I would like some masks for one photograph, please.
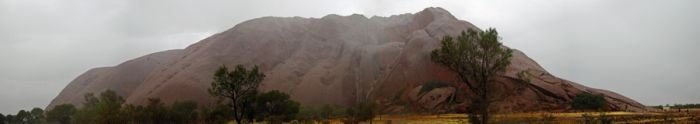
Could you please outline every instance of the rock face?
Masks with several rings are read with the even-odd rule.
[[[319,105],[328,104],[342,106],[349,106],[365,99],[380,104],[388,112],[406,112],[435,109],[445,112],[456,111],[470,104],[471,93],[453,72],[430,61],[429,52],[439,47],[439,40],[444,36],[449,35],[453,36],[467,29],[479,29],[470,23],[457,19],[448,12],[440,8],[428,8],[415,14],[405,14],[388,17],[367,17],[360,15],[341,16],[330,15],[320,18],[299,18],[264,17],[243,22],[228,30],[214,35],[184,49],[167,51],[151,54],[111,67],[96,68],[86,72],[71,82],[50,104],[47,109],[60,104],[71,104],[80,105],[84,94],[101,92],[107,89],[112,89],[125,98],[127,104],[144,104],[148,98],[159,98],[167,103],[178,101],[195,101],[204,106],[212,105],[216,100],[207,93],[215,70],[222,65],[233,66],[240,64],[250,67],[257,64],[267,76],[259,90],[279,90],[290,94],[293,99],[305,105]],[[591,88],[553,76],[520,51],[515,50],[512,63],[504,74],[498,78],[496,94],[507,96],[494,103],[494,111],[505,112],[552,110],[566,110],[570,108],[568,104],[577,93],[587,92],[605,95],[609,109],[640,111],[644,111],[645,107],[633,100],[613,92]],[[437,80],[447,83],[450,87],[434,89],[419,95],[414,90],[429,80]]]

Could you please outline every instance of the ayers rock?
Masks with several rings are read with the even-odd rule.
[[[223,64],[230,67],[240,64],[250,67],[257,64],[267,76],[263,82],[260,91],[279,90],[290,94],[293,99],[305,105],[326,105],[349,106],[365,99],[379,104],[385,112],[403,113],[408,112],[458,112],[471,103],[472,93],[457,77],[455,73],[431,61],[429,53],[440,46],[439,40],[446,35],[454,36],[467,29],[479,29],[469,22],[459,20],[442,8],[428,8],[415,14],[404,14],[387,17],[367,17],[357,14],[348,16],[328,15],[321,18],[281,17],[263,17],[243,22],[228,30],[211,36],[183,49],[165,51],[151,54],[128,61],[113,67],[104,67],[91,69],[73,80],[50,104],[47,108],[61,104],[74,104],[80,106],[86,93],[98,93],[108,89],[113,90],[126,99],[126,104],[144,104],[148,98],[159,98],[166,103],[191,100],[203,106],[212,105],[216,100],[208,94],[214,71]],[[622,95],[609,91],[587,87],[552,75],[520,51],[514,50],[512,63],[496,82],[498,89],[494,92],[505,97],[493,103],[493,110],[499,112],[550,111],[566,111],[571,109],[569,104],[575,95],[584,92],[604,95],[607,102],[606,108],[612,110],[646,111],[645,106]],[[430,81],[443,82],[448,85],[420,93],[422,85]]]

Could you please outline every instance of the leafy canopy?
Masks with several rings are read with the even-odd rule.
[[[46,120],[51,123],[68,124],[69,124],[73,114],[75,114],[77,110],[74,105],[70,104],[63,104],[55,106],[53,109],[52,109],[46,112]]]
[[[227,105],[231,107],[233,111],[233,116],[237,123],[241,123],[245,115],[255,115],[250,113],[255,111],[249,106],[254,102],[260,82],[264,79],[265,75],[260,72],[256,66],[249,70],[245,68],[241,65],[237,65],[233,71],[229,71],[227,67],[223,66],[216,71],[214,75],[214,80],[211,84],[211,86],[208,90],[211,95],[227,100]],[[254,120],[248,120],[252,122]]]
[[[585,92],[583,93],[577,94],[574,98],[571,104],[572,108],[582,110],[599,110],[603,108],[605,104],[605,100],[603,95],[596,95],[589,93]]]
[[[512,50],[503,46],[495,29],[491,28],[484,31],[467,30],[466,32],[462,32],[456,39],[450,36],[446,36],[441,40],[441,48],[431,51],[431,59],[437,63],[446,66],[451,70],[457,73],[461,79],[477,97],[468,110],[470,111],[470,120],[473,123],[488,123],[489,113],[488,108],[492,97],[488,85],[498,73],[503,72],[510,63],[512,56]],[[473,80],[476,84],[469,83]]]
[[[256,99],[254,106],[256,112],[258,117],[266,120],[273,123],[288,122],[294,119],[300,108],[300,104],[290,99],[290,97],[288,94],[281,92],[277,90],[273,90],[265,93],[259,94]]]

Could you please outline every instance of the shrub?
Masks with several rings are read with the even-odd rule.
[[[572,108],[582,110],[599,110],[603,108],[605,104],[605,100],[603,96],[604,95],[596,95],[589,93],[582,93],[577,95],[576,95],[571,104]]]
[[[63,104],[55,106],[53,109],[52,109],[46,112],[46,118],[48,122],[53,123],[66,124],[70,123],[71,117],[74,113],[75,115],[76,110],[75,106],[71,104]]]

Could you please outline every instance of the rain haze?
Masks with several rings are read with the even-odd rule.
[[[116,65],[127,60],[158,51],[183,48],[213,34],[228,29],[245,20],[267,16],[290,17],[294,16],[318,18],[328,14],[350,15],[355,13],[367,16],[387,16],[420,11],[427,7],[442,7],[461,20],[468,21],[482,28],[494,27],[499,31],[505,45],[523,51],[554,75],[592,87],[614,91],[648,105],[683,103],[700,103],[700,82],[696,79],[700,74],[700,24],[699,0],[673,0],[669,1],[647,0],[626,0],[551,1],[531,0],[495,1],[491,0],[477,1],[417,0],[399,1],[377,0],[341,1],[286,1],[264,0],[247,1],[241,0],[115,0],[105,1],[83,0],[0,0],[0,81],[0,113],[15,114],[19,109],[43,108],[74,78],[91,68]]]

